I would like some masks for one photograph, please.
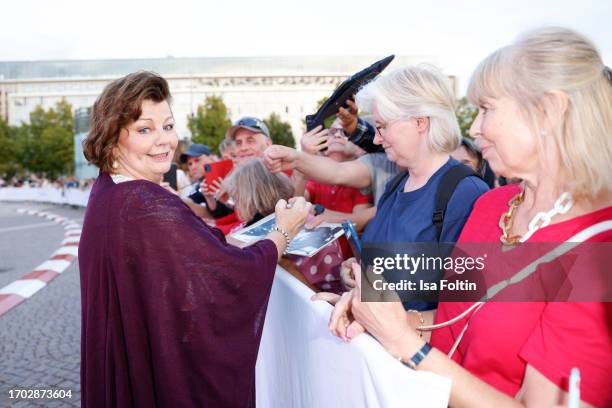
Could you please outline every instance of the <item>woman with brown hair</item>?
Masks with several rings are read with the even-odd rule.
[[[178,197],[159,185],[169,168],[178,140],[174,127],[168,84],[162,77],[150,72],[136,72],[109,84],[94,104],[91,131],[83,146],[87,159],[100,168],[100,174],[92,189],[86,212],[79,250],[82,302],[82,406],[129,407],[173,406],[255,407],[255,364],[276,263],[305,221],[310,206],[300,197],[289,206],[283,199],[276,204],[277,225],[264,240],[243,249],[228,244],[221,232],[206,225]]]

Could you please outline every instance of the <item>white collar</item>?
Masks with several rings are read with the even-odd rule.
[[[129,181],[133,181],[135,179],[119,174],[114,174],[110,176],[112,177],[111,178],[115,184],[116,184]]]

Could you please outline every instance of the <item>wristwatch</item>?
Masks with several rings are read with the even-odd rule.
[[[401,363],[416,371],[417,367],[426,356],[431,351],[432,347],[429,343],[425,342],[425,344],[411,357],[409,361],[405,362],[400,358],[399,359]]]
[[[325,207],[324,206],[319,204],[315,204],[314,207],[314,212],[315,216],[317,216],[321,214],[325,211]]]

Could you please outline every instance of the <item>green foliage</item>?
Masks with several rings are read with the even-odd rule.
[[[272,113],[269,117],[263,120],[269,129],[271,138],[273,143],[275,144],[287,146],[295,149],[295,139],[294,139],[290,124],[286,122],[283,122],[278,114]]]
[[[45,110],[40,106],[30,113],[30,123],[22,125],[16,140],[18,147],[18,155],[23,166],[28,171],[53,179],[63,175],[71,175],[73,170],[74,152],[74,140],[72,106],[67,102],[63,100],[56,104],[55,108]]]
[[[228,110],[221,97],[217,96],[211,96],[206,98],[204,104],[198,106],[197,113],[193,116],[188,118],[188,127],[192,135],[192,142],[197,143],[206,144],[214,151],[218,151],[218,147],[222,142],[225,136],[226,131],[231,127],[231,122],[228,116]]]
[[[0,119],[0,176],[9,178],[15,175],[20,169],[17,158],[17,144],[15,138],[17,132],[15,128],[9,126],[4,120]]]
[[[30,124],[23,123],[18,127],[10,127],[4,122],[0,120],[0,176],[8,177],[27,172],[54,179],[64,175],[71,175],[73,170],[74,150],[73,118],[71,105],[64,100],[60,100],[53,109],[45,110],[39,106],[30,113]]]
[[[315,112],[319,110],[322,106],[322,105],[330,98],[326,96],[326,97],[321,98],[318,102],[317,100],[317,105],[315,109]]]
[[[470,104],[465,96],[458,101],[457,105],[456,114],[460,128],[462,136],[470,139],[469,130],[473,122],[476,117],[478,112],[477,108]]]
[[[329,128],[336,118],[336,115],[332,115],[324,119],[324,128]],[[318,111],[321,107],[321,106],[330,98],[326,96],[317,101],[317,102],[316,106],[312,113],[314,114],[314,113]],[[302,123],[305,129],[306,123],[305,119],[302,119]]]
[[[324,127],[326,128],[330,128],[330,127],[336,119],[336,115],[335,114],[333,115],[328,117],[324,119]],[[317,110],[330,98],[326,97],[323,97],[322,99],[317,102],[317,107],[315,111],[319,111]]]

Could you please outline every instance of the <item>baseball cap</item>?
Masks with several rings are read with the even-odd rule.
[[[235,135],[236,131],[241,128],[249,130],[253,132],[260,133],[264,134],[266,137],[270,138],[269,130],[265,123],[261,120],[257,118],[251,117],[243,117],[234,123],[232,127],[228,130],[226,134],[226,138],[233,140]]]
[[[186,163],[189,157],[198,157],[204,155],[211,155],[211,150],[207,145],[194,143],[194,144],[190,145],[186,151],[180,155],[179,159],[181,163]]]

